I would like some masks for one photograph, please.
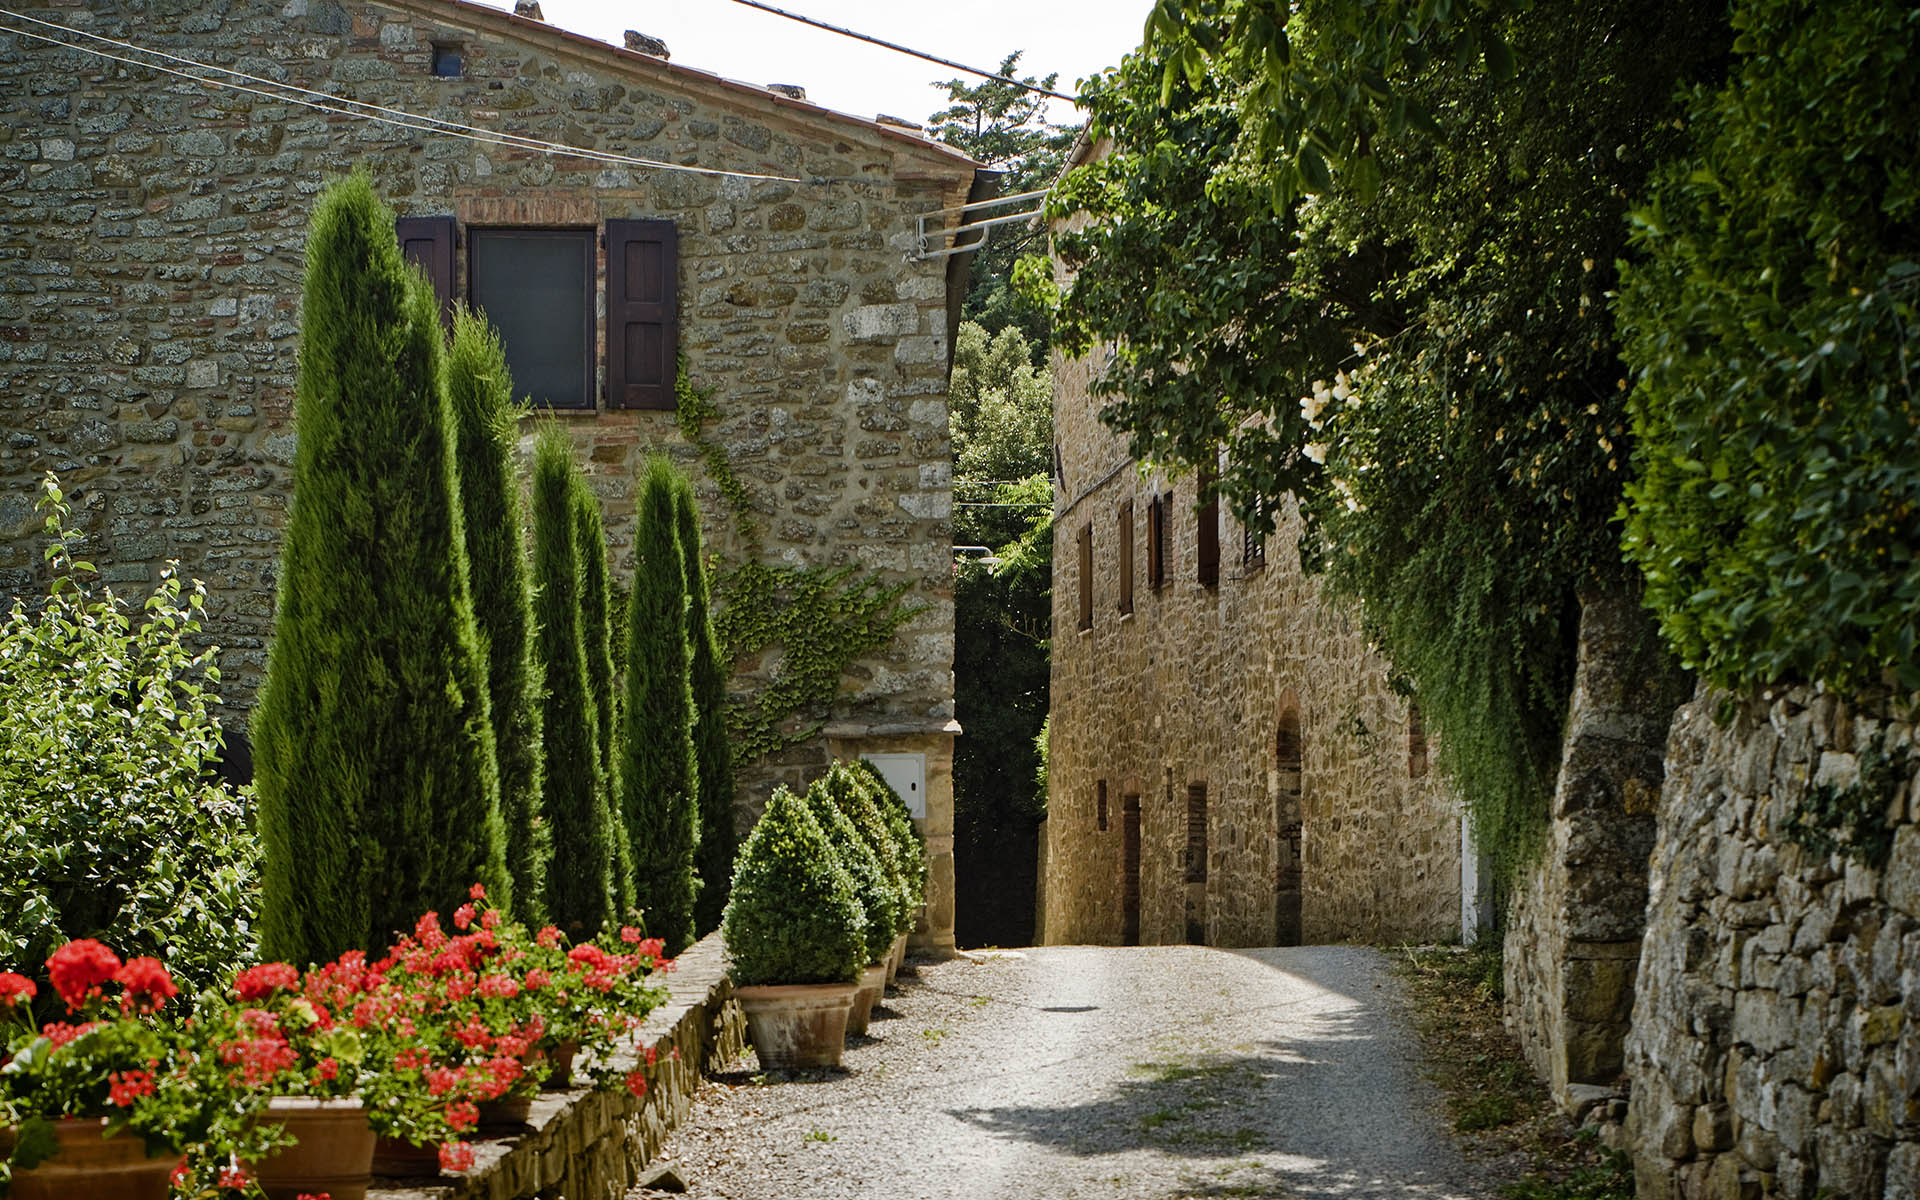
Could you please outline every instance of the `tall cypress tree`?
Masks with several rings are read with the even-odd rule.
[[[734,777],[726,727],[727,682],[712,621],[698,509],[692,484],[676,471],[674,489],[676,528],[685,566],[690,674],[693,702],[699,829],[695,866],[699,884],[695,908],[695,934],[703,935],[719,927],[727,899],[738,845],[734,813]]]
[[[617,913],[624,915],[635,905],[633,859],[621,805],[618,704],[613,650],[612,608],[604,517],[600,504],[580,470],[571,471],[569,485],[581,579],[580,606],[582,639],[586,665],[587,695],[592,710],[599,754],[596,763],[597,785],[611,819],[613,860],[613,891]]]
[[[302,963],[381,946],[425,910],[458,904],[475,880],[510,905],[484,664],[471,603],[441,334],[433,294],[399,254],[393,219],[363,173],[331,184],[317,201],[308,236],[296,392],[295,495],[286,530],[268,671],[251,724],[264,858],[261,934],[267,956]]]
[[[543,810],[551,831],[555,869],[549,873],[547,899],[549,919],[578,938],[596,934],[617,916],[614,891],[612,823],[600,781],[600,754],[593,706],[588,693],[588,667],[580,611],[581,571],[577,547],[572,478],[577,474],[570,435],[550,422],[536,440],[532,491],[538,648],[547,684],[543,718],[545,757]]]
[[[676,473],[665,458],[655,455],[646,465],[635,523],[635,573],[629,606],[623,767],[626,823],[633,840],[636,892],[651,934],[665,939],[668,954],[676,954],[693,940],[695,891],[694,859],[698,835],[698,782],[693,734],[693,697],[690,683],[685,561],[678,537],[674,498]]]
[[[462,506],[475,614],[487,654],[489,691],[507,861],[519,917],[531,924],[544,923],[547,862],[552,851],[542,808],[543,762],[541,697],[544,684],[534,648],[533,591],[524,533],[524,511],[513,458],[523,408],[515,403],[501,341],[482,318],[464,309],[457,312],[448,364],[449,391],[457,424]]]

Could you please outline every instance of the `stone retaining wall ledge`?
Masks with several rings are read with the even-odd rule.
[[[727,976],[724,944],[716,931],[685,951],[664,979],[671,993],[666,1003],[650,1014],[638,1045],[655,1050],[655,1062],[646,1067],[647,1093],[638,1099],[627,1090],[544,1093],[533,1102],[528,1131],[517,1137],[476,1142],[476,1164],[463,1175],[443,1177],[438,1183],[377,1186],[368,1192],[369,1200],[526,1200],[538,1196],[563,1196],[571,1200],[619,1200],[659,1152],[667,1136],[687,1117],[704,1069],[729,1062],[746,1051],[745,1021]],[[617,1064],[623,1072],[640,1065],[638,1053]]]

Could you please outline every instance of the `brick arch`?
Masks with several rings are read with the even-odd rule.
[[[1304,743],[1300,702],[1292,688],[1283,690],[1276,703],[1271,764],[1276,782],[1274,793],[1274,880],[1275,944],[1294,945],[1301,941],[1302,856],[1304,797]]]

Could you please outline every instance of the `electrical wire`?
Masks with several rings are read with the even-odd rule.
[[[666,162],[512,134],[342,97],[198,61],[0,8],[0,16],[93,40],[135,54],[141,54],[265,86],[260,87],[204,76],[21,28],[0,27],[10,33],[139,68],[157,71],[211,87],[228,89],[333,114],[482,143],[648,169],[781,182],[802,182],[797,177],[726,170]]]
[[[1078,105],[1081,101],[1079,97],[1068,95],[1002,75],[982,70],[847,28],[830,24],[773,6],[758,0],[733,0],[738,3],[817,28],[866,42],[977,76]]]

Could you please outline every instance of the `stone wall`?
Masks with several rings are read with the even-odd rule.
[[[1914,794],[1912,709],[1884,703],[1856,704],[1804,690],[1744,703],[1704,689],[1676,720],[1667,753],[1667,777],[1660,803],[1645,943],[1626,1061],[1633,1089],[1627,1128],[1642,1197],[1908,1200],[1920,1194],[1920,806]],[[1881,870],[1859,857],[1812,852],[1790,839],[1789,822],[1813,789],[1854,785],[1877,738],[1899,766],[1865,794],[1867,825],[1892,834],[1891,854]]]
[[[1458,806],[1427,770],[1428,747],[1406,704],[1387,687],[1387,670],[1350,615],[1325,602],[1298,565],[1298,516],[1289,505],[1261,560],[1247,557],[1239,523],[1221,515],[1218,586],[1199,583],[1194,479],[1170,482],[1128,459],[1124,441],[1099,424],[1088,391],[1088,362],[1055,360],[1055,428],[1062,463],[1055,504],[1051,732],[1041,928],[1048,943],[1122,943],[1129,807],[1138,799],[1139,942],[1236,946],[1346,940],[1451,939],[1458,936],[1461,907],[1461,838]],[[1148,510],[1153,497],[1172,493],[1164,586],[1148,584]],[[1205,882],[1189,882],[1190,788],[1204,787]],[[1092,628],[1079,631],[1079,535],[1092,529]],[[1120,529],[1129,502],[1132,531],[1132,612],[1122,612]]]
[[[1647,890],[1647,857],[1654,839],[1654,809],[1663,776],[1662,755],[1673,711],[1684,698],[1685,679],[1657,646],[1656,635],[1634,592],[1592,594],[1583,600],[1575,684],[1545,842],[1535,863],[1513,887],[1505,939],[1505,1022],[1564,1108],[1576,1113],[1615,1091],[1620,1081],[1624,1040],[1631,1015]]]
[[[291,406],[303,242],[312,199],[327,178],[363,164],[400,215],[454,215],[463,231],[473,224],[600,227],[608,218],[671,218],[679,232],[680,347],[693,383],[712,391],[720,416],[708,429],[751,495],[762,533],[744,540],[670,413],[611,409],[560,413],[607,508],[616,570],[630,570],[634,471],[649,446],[668,450],[695,476],[713,548],[787,565],[853,565],[906,585],[919,611],[888,648],[852,665],[835,711],[797,714],[796,729],[833,719],[847,744],[953,732],[947,260],[912,261],[916,214],[964,202],[975,165],[924,138],[476,6],[443,0],[237,0],[216,4],[103,0],[28,7],[26,15],[338,96],[578,146],[793,180],[690,175],[425,134],[199,84],[0,32],[0,593],[29,593],[43,583],[32,503],[38,478],[53,470],[73,500],[86,554],[122,594],[143,594],[169,558],[206,583],[229,713],[245,712],[264,666],[294,445]],[[775,782],[815,771],[826,755],[821,739],[741,773],[741,821],[751,819]],[[777,651],[740,666],[735,691],[751,691],[780,667]],[[434,45],[459,47],[460,78],[433,76]],[[597,338],[605,339],[604,287],[595,284]]]

